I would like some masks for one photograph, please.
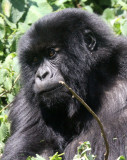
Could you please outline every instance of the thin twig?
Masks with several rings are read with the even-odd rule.
[[[8,108],[12,103],[9,104],[5,106],[5,107],[0,110],[0,113],[4,110]]]
[[[105,158],[105,160],[108,160],[109,152],[109,146],[107,138],[105,133],[104,128],[99,118],[93,111],[84,101],[81,97],[80,97],[70,88],[69,87],[65,82],[61,81],[58,82],[60,83],[66,87],[78,101],[83,104],[84,107],[91,113],[98,123],[99,126],[101,130],[102,135],[104,139],[106,149],[106,153],[104,154]]]

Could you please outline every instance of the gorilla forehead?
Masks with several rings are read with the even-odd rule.
[[[42,33],[43,37],[44,36],[48,35],[54,32],[55,35],[59,35],[57,34],[64,35],[62,34],[63,32],[65,36],[65,33],[71,33],[80,29],[88,29],[88,28],[92,30],[94,29],[95,33],[98,29],[99,30],[101,31],[100,34],[102,35],[103,32],[106,34],[109,34],[110,30],[107,29],[107,27],[100,18],[95,14],[88,13],[88,12],[81,9],[64,9],[64,10],[57,12],[55,12],[45,16],[37,21],[33,26],[33,29],[37,31],[38,33]],[[102,29],[103,31],[102,33]]]
[[[77,11],[73,12],[69,9],[68,8],[67,12],[63,11],[57,12],[55,12],[46,16],[45,16],[37,21],[32,27],[29,31],[29,35],[31,39],[35,39],[36,36],[38,40],[39,41],[43,42],[47,45],[48,42],[50,44],[55,43],[62,43],[68,39],[70,37],[71,33],[73,33],[80,29],[81,27],[81,25],[82,21],[80,24],[81,18],[81,17]]]
[[[68,8],[66,13],[65,10],[59,12],[55,12],[46,16],[45,16],[37,21],[34,26],[34,29],[38,31],[40,34],[41,32],[43,36],[50,35],[50,33],[52,37],[52,35],[56,35],[60,34],[60,36],[65,34],[66,32],[67,34],[74,31],[82,25],[80,24],[84,21],[81,21],[82,17],[81,19],[81,14],[78,14],[82,11],[78,12],[77,10],[73,10],[76,12],[71,12],[73,11],[69,9]]]
[[[92,14],[87,12],[80,9],[66,9],[61,11],[52,13],[43,17],[33,24],[26,34],[22,37],[20,43],[19,42],[20,49],[21,50],[26,50],[36,46],[40,46],[39,45],[43,48],[44,47],[50,46],[54,46],[60,44],[69,43],[67,42],[71,37],[71,35],[74,36],[74,34],[80,31],[83,33],[83,32],[85,29],[89,29],[94,32],[95,35],[96,33],[96,36],[104,38],[108,40],[112,39],[112,32],[109,28],[96,14]]]

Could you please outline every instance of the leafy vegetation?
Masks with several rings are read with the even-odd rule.
[[[73,160],[95,160],[96,156],[94,155],[92,155],[91,150],[91,146],[89,142],[89,141],[85,142],[80,142],[80,145],[77,149],[77,153],[74,157]],[[60,155],[57,153],[55,154],[51,157],[49,157],[49,160],[62,160],[62,155],[64,154],[60,154]],[[44,158],[38,155],[35,156],[37,157],[28,157],[27,160],[45,160]],[[121,156],[116,160],[127,160],[123,157],[125,156]]]
[[[91,154],[91,147],[89,142],[87,141],[88,142],[81,143],[81,144],[77,149],[77,153],[74,157],[73,160],[95,160],[95,156]],[[51,157],[50,156],[50,160],[62,160],[62,157],[61,157],[63,154],[60,155],[57,153],[55,154]],[[41,157],[38,155],[37,154],[36,158],[32,157],[28,157],[27,160],[45,160],[45,159]],[[122,160],[121,158],[120,160]]]
[[[28,30],[32,23],[33,23],[41,17],[51,12],[60,10],[66,8],[81,8],[90,12],[94,12],[101,15],[104,20],[113,28],[114,32],[118,35],[123,35],[127,36],[127,0],[108,0],[104,1],[100,0],[42,0],[0,0],[0,155],[2,155],[4,145],[9,135],[9,131],[10,125],[7,119],[8,115],[8,108],[14,97],[18,92],[20,88],[19,75],[19,69],[17,57],[17,50],[18,41],[22,34]],[[88,142],[81,145],[78,149],[77,155],[75,155],[74,160],[84,160],[86,159],[93,160],[94,156],[90,154],[85,150],[90,149]],[[57,153],[49,160],[61,160],[61,156]],[[45,160],[37,155],[37,158],[28,158],[28,160]],[[126,159],[122,156],[117,159],[120,160],[124,160]]]

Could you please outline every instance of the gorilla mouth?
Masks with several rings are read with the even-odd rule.
[[[63,88],[64,87],[60,84],[61,85],[58,85],[52,88],[47,89],[47,90],[39,92],[42,94],[47,93],[51,93],[59,90]]]
[[[57,82],[52,83],[50,82],[45,83],[47,84],[39,83],[34,83],[33,88],[33,89],[36,94],[40,94],[52,92],[59,90],[62,88],[63,88],[65,87],[61,84]]]
[[[48,97],[54,97],[55,95],[59,97],[60,96],[62,95],[63,97],[66,96],[64,97],[68,96],[67,97],[69,96],[70,98],[71,94],[68,89],[63,86],[62,84],[58,84],[58,85],[51,88],[51,87],[45,90],[39,92],[40,97],[41,96],[44,96],[45,98]]]

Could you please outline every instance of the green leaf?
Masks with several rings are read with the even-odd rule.
[[[9,0],[3,0],[2,3],[2,10],[5,16],[6,15],[8,17],[10,17],[11,10],[11,6],[12,6]]]
[[[2,122],[6,122],[8,117],[5,113],[3,114],[1,114],[0,117],[0,121]],[[7,125],[10,123],[6,123],[7,127],[9,128],[11,127]],[[2,111],[2,113],[3,113],[3,112]]]
[[[41,1],[39,4],[38,2],[38,6],[42,13],[42,16],[44,16],[52,12],[53,11],[52,7],[48,4],[47,0],[45,0]]]
[[[35,156],[37,157],[36,160],[45,160],[45,159],[38,155]]]
[[[46,2],[41,2],[43,3],[40,3],[39,7],[33,6],[30,7],[26,17],[25,23],[27,24],[31,24],[38,20],[40,18],[47,14],[52,12],[52,9],[50,5]]]
[[[89,141],[82,143],[81,144],[78,148],[77,151],[77,155],[74,156],[73,160],[95,160],[95,156],[91,154],[91,146]]]
[[[12,87],[12,79],[11,81],[10,77],[6,77],[6,81],[5,79],[4,84],[6,90],[10,90]]]
[[[42,17],[42,15],[41,10],[37,9],[39,8],[35,6],[31,6],[29,9],[28,13],[26,17],[25,23],[27,24],[31,24],[38,20],[38,19]]]
[[[113,9],[108,8],[104,10],[102,17],[106,19],[107,20],[114,19],[115,18],[115,14],[114,9]]]
[[[4,124],[3,121],[0,127],[0,141],[3,141],[7,138],[9,131],[7,126],[5,122]]]
[[[60,157],[64,154],[60,154],[59,156],[58,152],[56,153],[51,157],[50,158],[49,156],[50,160],[62,160],[62,157]]]
[[[14,23],[17,23],[23,15],[25,11],[25,4],[24,0],[10,0],[10,1],[12,5],[11,12],[10,21]]]
[[[12,94],[7,94],[8,99],[8,103],[11,103],[13,101],[14,97]]]
[[[15,33],[10,34],[8,38],[8,45],[6,45],[6,48],[8,48],[10,52],[15,52],[17,49],[17,47],[19,39],[23,33],[21,33],[21,32],[16,30],[16,31],[13,32]]]
[[[124,156],[120,156],[117,160],[126,160]]]
[[[114,30],[118,35],[122,33],[121,32],[120,26],[121,28],[120,22],[115,22],[113,26]]]
[[[89,11],[87,12],[93,13],[93,9],[89,6],[87,4],[84,8],[83,6],[83,9]]]
[[[7,70],[3,68],[0,68],[0,78],[1,76],[0,81],[0,85],[4,83],[5,81],[5,79],[7,75]]]
[[[123,35],[127,36],[127,20],[124,20],[123,23],[122,23],[120,28]]]
[[[16,53],[13,53],[9,54],[6,58],[4,64],[3,62],[3,67],[9,70],[12,69],[10,67],[12,66],[12,62],[14,57],[16,57]]]
[[[13,59],[12,66],[12,70],[19,74],[19,69],[20,71],[19,67],[18,58],[16,57],[14,58]]]
[[[118,3],[119,5],[120,3],[120,7],[121,5],[123,10],[127,10],[127,6],[126,2],[123,2],[123,0],[119,0]]]
[[[30,155],[26,160],[31,160],[31,159]]]
[[[30,26],[28,24],[19,22],[18,25],[18,30],[21,32],[19,33],[24,33],[28,30]]]
[[[111,0],[111,4],[112,6],[117,5],[115,4],[119,1],[117,0]]]
[[[0,39],[4,38],[5,34],[5,26],[4,21],[0,16]]]

